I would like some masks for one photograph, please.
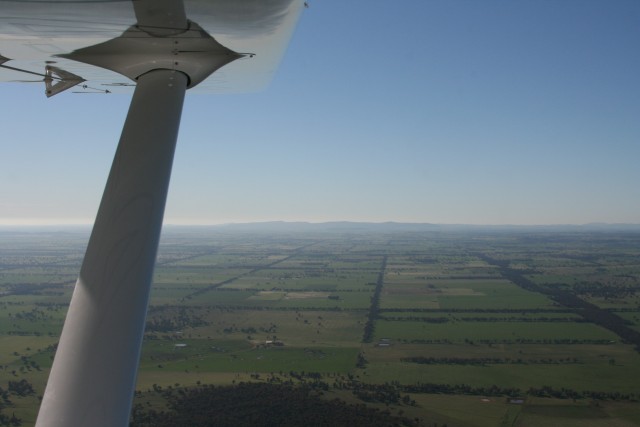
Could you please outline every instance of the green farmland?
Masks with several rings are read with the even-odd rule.
[[[135,400],[136,414],[167,410],[167,402],[210,384],[235,388],[248,383],[299,389],[327,402],[335,398],[347,405],[363,404],[402,425],[463,427],[588,426],[640,426],[640,233],[634,232],[441,230],[374,227],[339,230],[315,228],[290,230],[283,226],[281,230],[246,231],[239,227],[166,228],[160,247],[148,315]],[[58,231],[4,229],[0,231],[0,393],[0,425],[33,425],[89,233],[83,229]]]

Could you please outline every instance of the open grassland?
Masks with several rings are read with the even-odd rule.
[[[203,372],[269,373],[290,370],[305,372],[317,372],[346,373],[355,365],[358,349],[331,347],[296,348],[292,347],[257,347],[248,343],[241,347],[241,342],[228,342],[185,340],[179,342],[187,346],[183,348],[176,348],[174,344],[165,342],[146,344],[141,367],[144,371]]]
[[[385,286],[382,293],[381,308],[388,310],[396,308],[405,309],[409,308],[474,309],[482,310],[487,309],[498,309],[508,307],[512,309],[526,309],[553,308],[553,302],[543,295],[522,289],[507,280],[499,279],[488,280],[474,277],[465,279],[428,279],[423,276],[395,274],[388,274],[385,278]]]
[[[632,335],[620,336],[621,327],[640,333],[640,235],[615,233],[457,232],[337,232],[235,233],[224,229],[181,229],[166,231],[161,243],[148,314],[136,400],[150,407],[163,406],[162,390],[206,384],[236,385],[242,382],[305,385],[330,398],[337,397],[349,403],[363,403],[430,426],[484,427],[495,426],[640,426],[640,356]],[[0,383],[10,402],[1,413],[14,413],[27,425],[33,424],[88,236],[85,231],[63,233],[5,232],[0,240]]]
[[[471,344],[482,343],[555,342],[559,343],[567,341],[603,341],[607,343],[616,341],[616,335],[605,329],[590,323],[564,323],[559,325],[555,323],[531,322],[487,322],[477,321],[472,324],[468,322],[451,322],[435,324],[417,321],[387,321],[379,320],[376,326],[376,339],[387,338],[400,341],[446,341],[456,343],[466,342]]]

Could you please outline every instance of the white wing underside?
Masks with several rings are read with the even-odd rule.
[[[47,65],[79,77],[91,88],[116,92],[130,92],[135,84],[132,80],[116,72],[60,57],[80,49],[99,44],[118,37],[138,22],[132,0],[92,0],[64,1],[46,0],[30,1],[0,0],[0,81],[38,81],[38,76],[45,77]],[[227,65],[193,88],[189,92],[221,93],[240,92],[251,92],[263,89],[271,80],[279,64],[303,6],[302,0],[184,0],[185,14],[222,45],[235,52],[247,55]]]

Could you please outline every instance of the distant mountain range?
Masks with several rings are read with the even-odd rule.
[[[222,229],[244,231],[284,231],[291,232],[295,231],[320,232],[368,232],[372,231],[383,232],[421,232],[434,231],[451,232],[455,231],[462,232],[502,231],[543,232],[572,232],[599,231],[640,232],[640,224],[620,224],[594,223],[579,225],[477,225],[387,222],[376,223],[370,222],[357,222],[341,221],[320,223],[273,221],[271,222],[241,223],[208,226],[204,227],[218,230]],[[165,228],[180,228],[189,226],[181,226],[166,225]]]
[[[270,222],[235,223],[216,225],[179,225],[165,224],[164,229],[168,231],[195,231],[200,230],[225,231],[266,232],[339,232],[344,233],[353,232],[357,233],[364,232],[640,232],[640,224],[629,224],[593,223],[578,225],[565,224],[551,225],[481,225],[385,222],[378,223],[370,222],[357,222],[341,221],[317,223],[300,222],[272,221]],[[0,225],[0,232],[66,232],[71,231],[90,232],[92,226],[86,225],[8,226]]]

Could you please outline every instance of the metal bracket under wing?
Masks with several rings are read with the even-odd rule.
[[[51,97],[75,86],[85,81],[84,79],[74,74],[56,67],[50,66],[49,65],[45,67],[45,75],[44,79],[45,85],[45,92],[47,97]]]

